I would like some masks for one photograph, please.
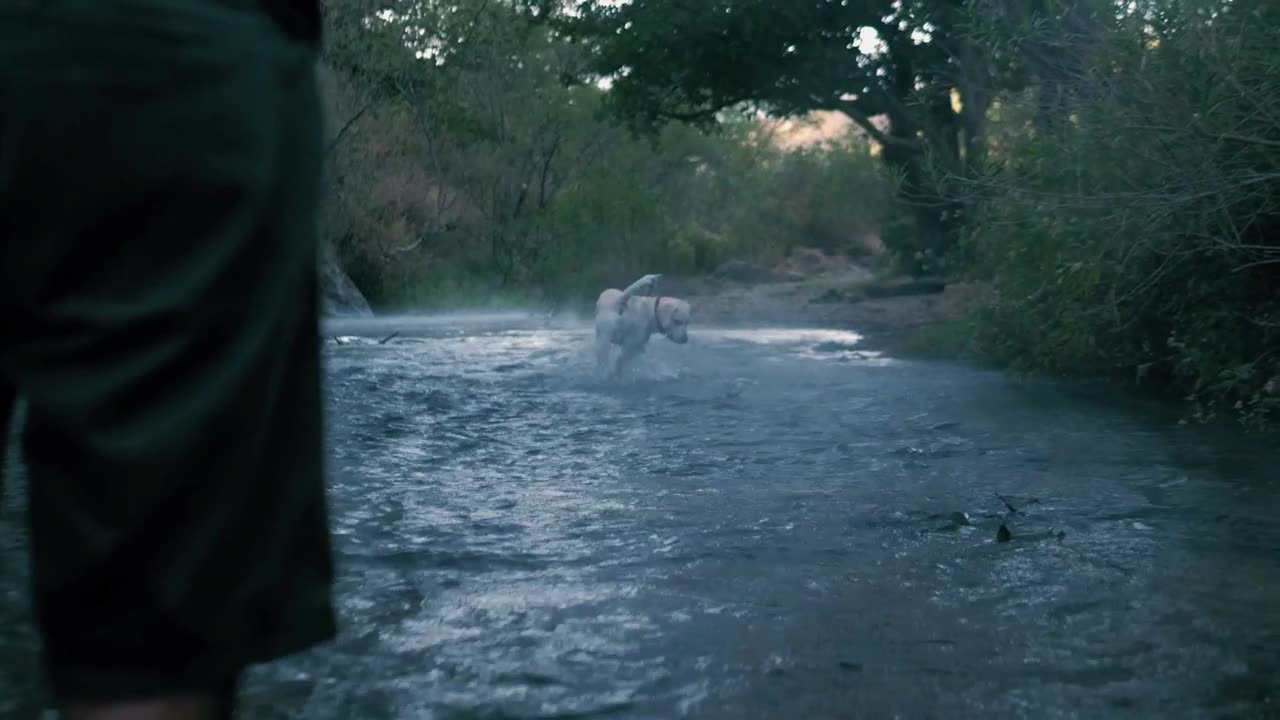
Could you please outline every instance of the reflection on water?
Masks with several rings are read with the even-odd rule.
[[[995,375],[946,365],[898,361],[861,348],[858,334],[810,330],[701,330],[687,347],[656,340],[623,382],[604,382],[594,371],[587,327],[553,328],[504,316],[345,322],[329,328],[327,351],[342,638],[332,646],[256,671],[246,692],[247,718],[503,718],[1170,717],[1263,717],[1275,710],[1280,632],[1280,497],[1271,468],[1279,457],[1197,429],[1179,429],[1050,382],[1013,384]],[[0,636],[0,688],[0,716],[29,717],[37,701],[28,632]],[[24,622],[9,510],[0,587],[0,627]],[[1002,522],[1013,531],[1008,544],[994,541]]]
[[[733,340],[768,345],[794,345],[803,344],[812,345],[835,344],[853,347],[863,340],[863,336],[856,332],[845,330],[800,328],[726,329],[711,328],[699,331],[699,337],[711,340]]]
[[[864,337],[856,332],[842,330],[793,328],[769,328],[765,329],[707,329],[698,334],[709,341],[736,342],[764,346],[773,352],[777,358],[796,357],[826,361],[857,362],[861,364],[884,367],[899,362],[879,351],[865,349],[859,346]]]

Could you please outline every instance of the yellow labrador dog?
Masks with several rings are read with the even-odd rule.
[[[658,273],[642,277],[625,290],[607,289],[600,294],[597,301],[595,320],[595,347],[598,366],[616,378],[626,364],[644,351],[651,336],[657,333],[680,345],[688,341],[687,330],[691,312],[688,302],[676,298],[651,295],[662,276]],[[610,364],[613,345],[619,346],[620,350],[615,361]]]

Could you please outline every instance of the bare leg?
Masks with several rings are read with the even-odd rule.
[[[121,701],[97,703],[67,703],[63,713],[64,720],[229,720],[234,716],[232,697],[210,693],[206,694],[178,695],[169,697],[135,701]]]

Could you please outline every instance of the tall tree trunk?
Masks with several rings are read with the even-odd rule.
[[[1087,51],[1097,36],[1094,10],[1097,0],[1056,0],[1041,10],[1041,14],[1056,18],[1052,23],[1043,27],[1038,34],[1024,42],[1022,49],[1028,65],[1036,77],[1037,103],[1034,125],[1038,133],[1049,133],[1061,128],[1078,102],[1088,73]]]
[[[960,52],[961,72],[959,85],[961,104],[961,122],[964,140],[964,163],[963,174],[966,179],[974,179],[980,175],[987,157],[986,134],[988,113],[994,98],[994,83],[988,59],[974,41],[967,38],[961,41]]]
[[[955,233],[959,216],[957,203],[945,197],[926,166],[927,157],[919,152],[890,147],[886,147],[883,152],[884,161],[900,176],[899,194],[901,198],[911,209],[916,231],[914,247],[902,249],[902,259],[906,261],[910,271],[920,274],[937,272],[941,267],[941,262],[955,245]]]

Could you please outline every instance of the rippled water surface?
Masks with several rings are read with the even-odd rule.
[[[859,350],[857,335],[824,331],[702,329],[686,347],[655,343],[626,379],[611,384],[595,378],[585,329],[547,329],[507,317],[341,323],[327,347],[334,525],[339,555],[342,638],[332,646],[255,671],[245,692],[245,718],[918,718],[1275,717],[1280,711],[1280,454],[1209,429],[1185,428],[1082,388],[1020,382],[958,366],[901,361]],[[0,681],[17,689],[0,700],[0,712],[31,712],[37,699],[14,540],[9,540],[0,583]],[[17,503],[11,496],[2,533],[12,535]],[[1003,522],[1013,539],[995,542]]]

